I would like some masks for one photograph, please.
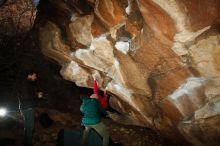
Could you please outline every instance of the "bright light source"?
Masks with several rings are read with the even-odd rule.
[[[4,117],[6,115],[7,111],[5,108],[0,108],[0,117]]]

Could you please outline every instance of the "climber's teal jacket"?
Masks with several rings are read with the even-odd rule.
[[[101,121],[102,116],[106,115],[107,114],[106,112],[103,108],[100,103],[97,99],[93,99],[88,97],[84,97],[86,98],[83,98],[83,101],[80,107],[80,111],[84,114],[84,116],[82,120],[82,124],[87,125],[94,125],[100,123]]]

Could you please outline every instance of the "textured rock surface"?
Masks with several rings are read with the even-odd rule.
[[[35,19],[36,11],[31,1],[27,1],[19,0],[15,1],[11,0],[1,0],[0,2],[0,28],[1,28],[0,32],[1,36],[5,36],[5,37],[9,36],[9,37],[22,34],[26,32],[31,29]],[[4,4],[1,5],[1,2],[2,3]]]
[[[41,20],[39,31],[39,36],[42,52],[47,56],[57,61],[62,67],[60,72],[63,78],[74,82],[79,86],[88,87],[92,87],[93,75],[97,78],[99,86],[101,90],[107,89],[112,95],[110,102],[111,106],[122,114],[114,119],[122,123],[133,124],[156,129],[168,137],[181,140],[183,137],[195,145],[219,145],[219,124],[220,120],[219,115],[219,86],[220,42],[219,28],[220,24],[220,1],[216,0],[205,0],[201,1],[195,0],[188,1],[168,0],[98,0],[94,1],[88,0],[77,1],[69,0],[65,1],[57,0],[56,2],[49,0],[41,3],[38,12],[37,20]]]

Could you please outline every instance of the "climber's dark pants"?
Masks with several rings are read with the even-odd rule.
[[[34,129],[34,122],[35,118],[34,113],[34,109],[32,108],[27,108],[29,109],[25,109],[21,110],[23,118],[24,132],[23,146],[32,146],[33,131]]]

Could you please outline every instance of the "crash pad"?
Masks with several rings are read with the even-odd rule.
[[[61,129],[58,135],[58,146],[81,146],[81,141],[83,133],[83,129],[82,129],[78,131],[66,130],[62,129],[62,131]],[[87,143],[87,146],[102,146],[102,139],[94,130],[90,130]]]

